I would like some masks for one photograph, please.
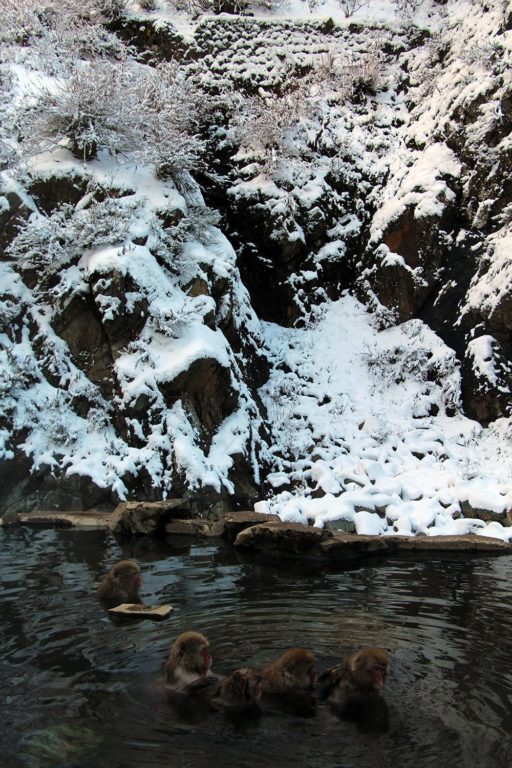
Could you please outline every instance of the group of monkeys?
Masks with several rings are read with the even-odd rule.
[[[335,715],[348,718],[362,711],[380,711],[381,694],[388,673],[389,657],[383,649],[372,647],[363,648],[343,658],[341,662],[325,671],[317,678],[315,670],[316,659],[311,652],[303,648],[290,648],[275,661],[257,671],[247,668],[239,668],[226,677],[214,674],[211,669],[212,661],[209,643],[204,635],[196,631],[185,631],[171,645],[169,656],[164,667],[164,685],[169,698],[185,698],[189,701],[207,700],[213,707],[238,713],[259,711],[261,698],[272,697],[274,701],[282,697],[315,697],[327,701]],[[122,603],[140,603],[139,591],[141,586],[140,568],[134,560],[124,560],[117,563],[99,584],[98,595],[103,604],[113,606]]]

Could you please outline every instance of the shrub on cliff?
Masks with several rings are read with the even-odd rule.
[[[29,110],[24,121],[23,130],[25,141],[34,153],[58,145],[67,146],[77,158],[87,161],[97,156],[99,150],[106,150],[112,155],[132,153],[135,159],[155,165],[158,174],[163,176],[194,167],[202,151],[202,143],[196,134],[200,98],[180,69],[171,64],[163,64],[156,68],[99,60],[89,62],[77,62],[70,78],[56,78],[41,89],[39,97]]]

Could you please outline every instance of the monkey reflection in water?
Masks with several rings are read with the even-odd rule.
[[[387,705],[381,694],[387,677],[389,666],[389,657],[381,648],[367,647],[359,650],[345,657],[341,662],[320,675],[318,682],[320,699],[327,701],[334,714],[341,718],[354,721],[361,732],[382,733],[389,729],[389,714]]]
[[[221,710],[228,719],[240,716],[258,716],[260,712],[259,702],[261,695],[261,677],[251,669],[239,668],[226,677],[216,675],[211,671],[212,660],[209,643],[205,636],[195,631],[188,631],[181,634],[171,645],[169,656],[164,668],[164,678],[167,697],[175,712],[179,717],[194,722],[202,719],[211,712]]]

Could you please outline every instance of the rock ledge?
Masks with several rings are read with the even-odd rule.
[[[153,535],[211,537],[222,537],[237,547],[249,549],[276,558],[299,558],[324,560],[328,562],[347,562],[375,556],[389,556],[410,552],[427,553],[512,554],[512,544],[495,538],[472,534],[457,536],[398,536],[393,535],[373,536],[339,532],[298,524],[281,522],[277,516],[260,514],[248,511],[226,512],[217,509],[205,515],[194,513],[189,503],[182,498],[159,502],[135,502],[121,503],[113,513],[92,510],[85,512],[54,512],[23,513],[0,520],[0,525],[51,525],[89,530],[107,530],[119,535]]]
[[[450,536],[377,536],[337,533],[327,530],[279,522],[258,524],[241,531],[235,539],[235,546],[252,549],[266,555],[282,557],[303,557],[323,559],[327,561],[349,561],[374,556],[384,556],[414,551],[427,553],[450,552],[512,554],[512,544],[494,538],[474,535]]]

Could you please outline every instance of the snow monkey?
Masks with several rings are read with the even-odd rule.
[[[101,600],[114,606],[123,603],[140,603],[139,591],[142,582],[141,579],[140,569],[137,563],[132,560],[123,560],[116,563],[110,571],[101,580],[98,589],[98,595]]]
[[[386,652],[380,648],[370,647],[365,647],[343,658],[340,663],[324,672],[319,678],[320,697],[327,700],[342,715],[346,712],[354,699],[361,696],[380,695],[387,677],[389,665],[389,658]]]
[[[276,661],[266,666],[262,672],[262,691],[268,693],[287,693],[312,691],[315,681],[315,657],[311,652],[302,648],[292,648],[283,653]]]
[[[222,708],[226,714],[259,713],[259,703],[262,691],[261,680],[261,676],[249,668],[240,668],[233,672],[221,682],[212,699],[212,703],[217,707]]]
[[[164,668],[165,683],[168,690],[178,692],[190,693],[216,682],[217,678],[211,673],[212,656],[211,658],[209,643],[205,636],[195,631],[186,631],[178,636],[171,646],[169,655]]]

